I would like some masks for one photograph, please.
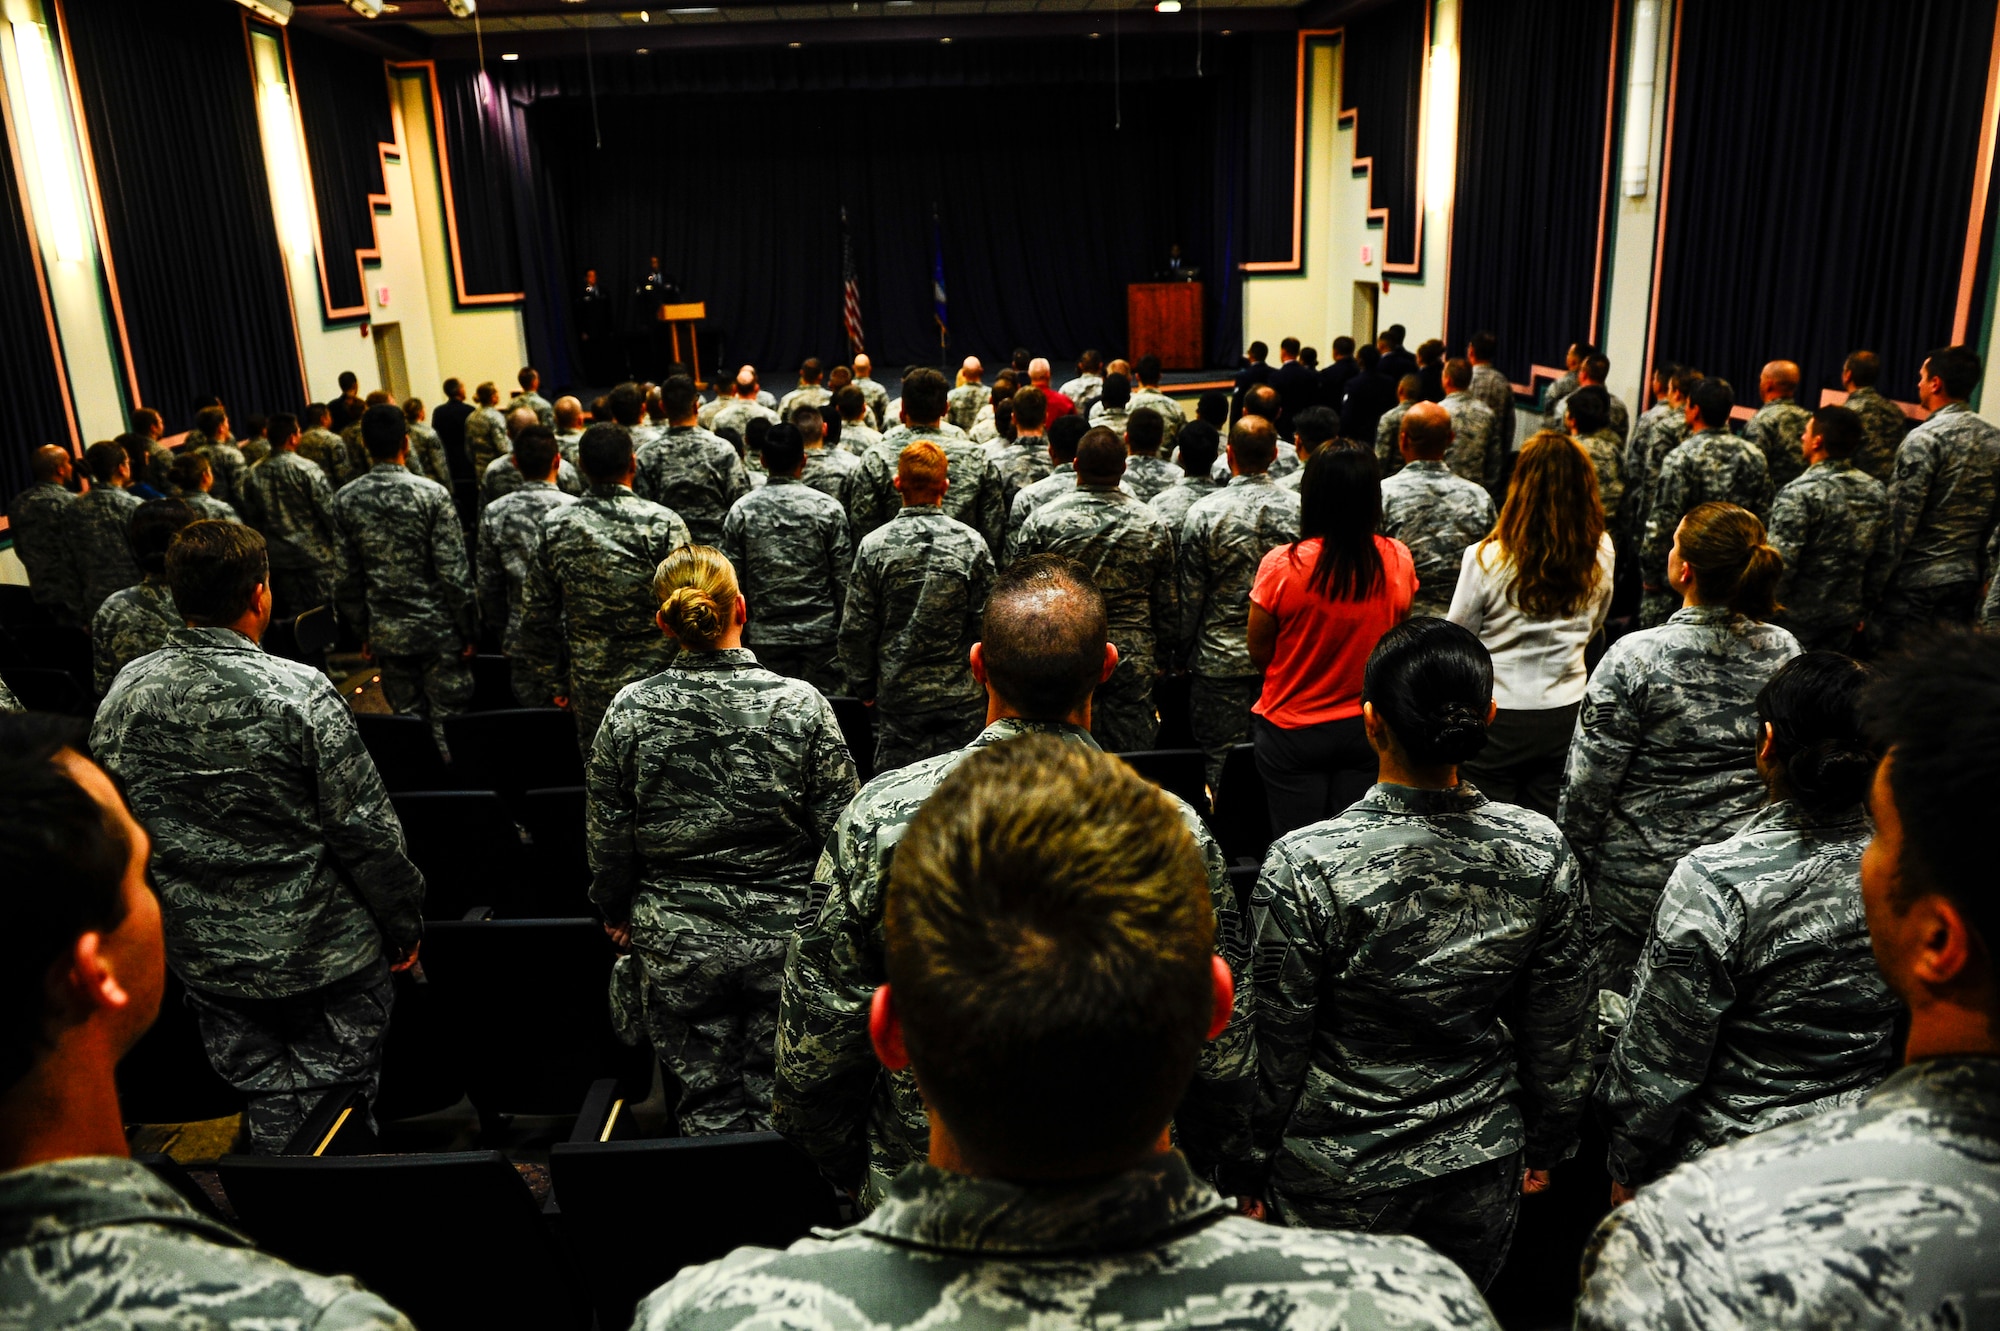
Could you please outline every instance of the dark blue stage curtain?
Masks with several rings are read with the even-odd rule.
[[[1343,36],[1341,110],[1354,115],[1356,159],[1372,158],[1371,208],[1389,211],[1381,243],[1384,261],[1397,265],[1418,261],[1417,162],[1422,123],[1420,102],[1426,50],[1426,20],[1430,0],[1392,0],[1346,23]]]
[[[326,278],[322,298],[324,314],[343,309],[342,319],[365,317],[367,300],[364,282],[355,257],[357,251],[375,248],[374,219],[369,197],[386,192],[378,144],[392,141],[394,133],[383,61],[378,55],[326,40],[296,27],[289,34],[295,95],[312,175]]]
[[[36,259],[24,210],[16,163],[0,156],[0,363],[9,367],[6,392],[0,394],[0,508],[30,482],[29,456],[43,444],[71,445],[70,429],[35,266]]]
[[[572,363],[569,290],[591,266],[622,303],[651,253],[710,311],[701,346],[705,363],[755,361],[774,379],[807,355],[842,356],[839,214],[848,210],[871,354],[883,365],[1001,356],[1018,343],[1058,358],[1124,348],[1126,284],[1147,279],[1176,240],[1206,270],[1210,362],[1229,363],[1240,349],[1240,263],[1289,257],[1297,36],[1283,32],[1208,38],[1202,79],[1195,79],[1193,39],[1125,39],[1121,56],[1123,130],[1115,130],[1109,42],[1064,39],[745,52],[733,62],[623,56],[596,61],[594,120],[582,61],[512,62],[483,76],[465,65],[440,68],[440,91],[467,292],[524,292],[530,355],[561,378]],[[940,221],[952,332],[949,350],[940,348],[930,298],[933,207]],[[742,144],[740,168],[719,166],[717,148]]]
[[[196,398],[218,395],[238,415],[294,409],[303,391],[300,357],[265,171],[241,7],[223,0],[136,5],[127,0],[62,0],[142,404],[162,410],[170,433],[190,427]]]
[[[1795,359],[1804,370],[1802,401],[1817,406],[1821,388],[1837,388],[1845,353],[1865,347],[1883,355],[1883,388],[1891,397],[1912,400],[1923,354],[1952,335],[1971,202],[1995,9],[1990,0],[1932,0],[1898,6],[1874,0],[1823,0],[1806,7],[1769,0],[1684,0],[1654,355],[1729,378],[1740,403],[1755,403],[1759,367],[1773,358]],[[1980,303],[1975,300],[1970,329],[1980,327]]]
[[[1591,321],[1605,189],[1606,100],[1618,0],[1465,0],[1460,9],[1461,82],[1446,341],[1458,355],[1474,331],[1491,330],[1499,337],[1498,366],[1516,383],[1526,384],[1532,363],[1557,365],[1570,342],[1599,340]]]

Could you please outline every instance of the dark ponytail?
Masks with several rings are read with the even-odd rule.
[[[1476,636],[1463,627],[1437,617],[1413,616],[1384,635],[1375,648],[1365,669],[1363,697],[1387,725],[1412,763],[1422,766],[1457,765],[1476,755],[1486,745],[1493,676],[1490,654]]]
[[[1874,674],[1869,668],[1835,651],[1814,651],[1795,658],[1779,669],[1760,691],[1756,704],[1759,718],[1771,726],[1779,789],[1775,793],[1790,799],[1815,817],[1837,813],[1861,803],[1881,754],[1865,737],[1860,711],[1861,696]]]

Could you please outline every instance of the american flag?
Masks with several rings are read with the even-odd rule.
[[[846,336],[854,353],[865,351],[865,345],[857,278],[846,210],[841,209],[843,299],[843,320]]]

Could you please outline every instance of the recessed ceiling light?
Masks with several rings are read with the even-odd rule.
[[[520,58],[517,53],[504,53],[501,57],[503,61],[516,61]]]
[[[638,12],[641,23],[650,23],[650,15],[649,11],[642,10]]]
[[[1181,5],[1180,0],[1159,0],[1154,6],[1155,11],[1161,13],[1177,13],[1181,11]]]
[[[948,36],[940,38],[940,44],[951,44],[953,40],[951,37]]]
[[[635,54],[641,55],[645,55],[649,54],[649,48],[636,48]]]
[[[797,41],[788,42],[789,49],[801,49],[804,43]]]

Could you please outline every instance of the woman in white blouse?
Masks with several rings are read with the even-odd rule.
[[[1560,432],[1542,431],[1519,451],[1505,504],[1489,537],[1466,549],[1448,618],[1477,635],[1493,657],[1496,714],[1485,750],[1463,765],[1463,775],[1490,798],[1555,816],[1565,759],[1587,680],[1585,647],[1607,618],[1616,556],[1606,525],[1592,461],[1575,440]]]

